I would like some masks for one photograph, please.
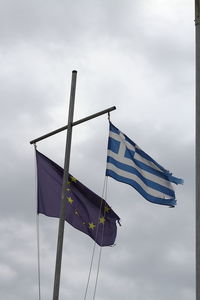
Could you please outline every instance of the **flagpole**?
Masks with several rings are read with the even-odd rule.
[[[196,300],[200,300],[200,0],[195,0],[195,10],[196,44]]]
[[[75,94],[76,86],[77,71],[73,70],[72,73],[71,85],[70,102],[69,104],[68,123],[67,131],[66,146],[65,152],[64,171],[62,189],[61,204],[60,213],[59,226],[58,233],[57,248],[56,263],[55,270],[54,285],[53,296],[53,300],[58,300],[59,298],[60,277],[61,271],[62,252],[63,248],[63,240],[64,232],[65,218],[66,196],[68,177],[69,170],[70,154],[71,147],[72,131],[72,127],[74,111]]]

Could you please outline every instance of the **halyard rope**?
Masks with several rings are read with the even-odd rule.
[[[88,277],[86,288],[84,296],[84,300],[86,300],[87,295],[90,281],[91,277],[91,274],[94,261],[94,257],[96,248],[96,241],[98,232],[99,224],[99,222],[97,226],[96,236],[94,242],[92,255],[91,260]],[[102,247],[100,247],[99,257],[98,260],[98,264],[96,278],[94,292],[93,296],[93,300],[95,299],[96,292],[98,279],[99,272],[100,266],[101,257]],[[107,194],[105,190],[107,189],[107,178],[105,175],[104,182],[102,195],[101,202],[99,212],[99,217],[97,218],[100,218],[101,214],[102,206],[104,198],[104,195]],[[104,224],[103,227],[101,240],[101,244],[103,241]],[[105,217],[105,213],[104,211],[104,215]]]
[[[102,247],[100,247],[99,254],[98,262],[97,271],[95,283],[94,293],[93,296],[93,300],[95,300],[97,287],[99,275],[100,267],[101,260],[102,254]],[[107,186],[108,178],[109,177],[105,176],[104,187],[103,195],[106,202],[107,198]],[[101,241],[101,245],[103,241],[104,228],[104,224],[103,227]],[[105,209],[104,211],[104,218],[105,216]]]

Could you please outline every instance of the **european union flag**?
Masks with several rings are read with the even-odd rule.
[[[117,230],[116,221],[119,221],[120,219],[105,201],[81,183],[73,176],[69,175],[69,181],[67,184],[67,196],[66,203],[65,220],[74,227],[79,230],[90,236],[95,242],[101,246],[109,246],[114,244],[116,238]],[[59,218],[60,212],[61,195],[62,189],[63,174],[64,170],[54,162],[38,151],[36,150],[37,169],[38,181],[38,207],[37,212],[46,215],[46,216]]]
[[[176,205],[175,193],[171,183],[182,184],[184,180],[174,177],[170,172],[165,169],[146,153],[135,143],[110,122],[110,128],[108,146],[108,148],[106,175],[111,177],[119,181],[130,185],[136,189],[145,199],[151,202],[172,207]]]

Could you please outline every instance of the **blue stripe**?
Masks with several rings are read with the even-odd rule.
[[[173,190],[166,187],[162,185],[148,179],[143,176],[138,170],[131,166],[120,162],[109,156],[107,158],[107,162],[111,163],[112,164],[117,167],[117,168],[127,172],[135,175],[139,177],[143,182],[147,186],[153,189],[175,198],[175,194]]]
[[[168,172],[169,173],[165,172],[164,173],[161,171],[157,170],[150,166],[149,166],[142,162],[138,160],[133,157],[132,161],[140,168],[150,173],[155,175],[168,181],[177,184],[183,184],[183,180],[176,177],[172,176],[172,174]]]
[[[169,181],[178,185],[179,184],[183,184],[184,182],[184,180],[173,176],[170,174],[168,176]]]
[[[134,158],[132,161],[134,161],[134,162],[137,166],[143,170],[148,172],[159,177],[168,181],[170,181],[169,178],[168,174],[162,172],[153,168],[138,160]]]
[[[169,173],[169,171],[168,171],[159,164],[146,153],[142,150],[137,148],[136,147],[136,152],[144,158],[148,160],[153,163],[165,173]]]
[[[156,197],[153,196],[148,194],[138,183],[133,180],[126,178],[115,173],[115,172],[108,169],[106,171],[106,176],[109,176],[113,178],[118,181],[128,184],[136,189],[144,198],[150,202],[157,204],[166,205],[171,207],[176,205],[176,201],[174,198],[170,199],[164,199]]]
[[[168,170],[165,169],[159,164],[154,160],[147,154],[143,151],[144,150],[138,149],[136,147],[136,152],[143,157],[148,160],[152,162],[165,173],[163,174],[165,179],[176,184],[183,184],[183,180],[179,178],[172,176],[172,172],[171,174]],[[160,174],[162,174],[161,172]]]

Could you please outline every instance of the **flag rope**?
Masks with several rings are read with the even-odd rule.
[[[41,275],[40,258],[40,235],[39,228],[40,230],[39,223],[39,215],[37,211],[37,200],[36,202],[36,227],[37,245],[37,264],[38,282],[38,294],[39,300],[41,300],[41,278],[40,273]],[[36,158],[35,160],[35,198],[37,199],[37,171]],[[36,144],[34,144],[35,156],[36,157],[36,151],[37,147]]]
[[[102,247],[100,247],[99,254],[97,270],[96,278],[95,283],[94,293],[93,296],[93,300],[95,300],[97,287],[99,276],[100,267],[102,255]],[[102,199],[103,197],[106,202],[107,199],[107,188],[108,178],[106,175],[105,177],[103,191]],[[101,245],[103,241],[104,228],[104,224],[103,227],[101,241]],[[105,209],[104,211],[104,218],[105,216]]]
[[[95,239],[93,245],[93,249],[91,261],[90,266],[86,288],[84,296],[84,300],[86,300],[87,295],[90,281],[91,279],[92,268],[94,263],[94,258],[96,247],[96,241],[98,233],[99,225],[99,223],[98,222],[97,229]],[[94,289],[93,300],[95,299],[97,286],[98,280],[98,275],[99,275],[101,256],[102,248],[100,245],[100,248],[98,260],[97,272],[96,276],[95,285]],[[107,193],[107,177],[105,176],[104,180],[102,196],[99,212],[99,218],[100,218],[102,206],[104,198],[104,194],[105,196]],[[103,227],[101,241],[101,245],[103,241],[104,224]],[[105,210],[104,212],[104,218],[105,216]]]
[[[96,246],[96,242],[94,242],[93,245],[92,257],[91,260],[89,272],[88,276],[87,283],[84,296],[84,300],[86,300],[87,295],[90,281],[91,277],[91,274],[93,265],[95,252]]]

